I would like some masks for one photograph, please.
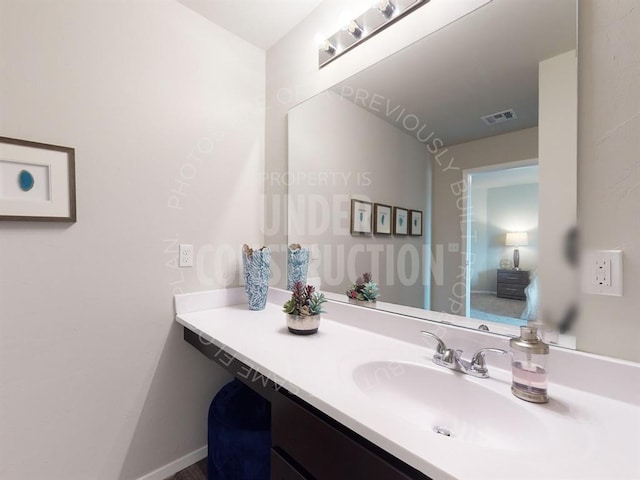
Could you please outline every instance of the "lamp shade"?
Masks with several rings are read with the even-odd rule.
[[[506,234],[506,238],[505,245],[508,246],[524,246],[528,245],[528,234],[525,232],[510,232]]]

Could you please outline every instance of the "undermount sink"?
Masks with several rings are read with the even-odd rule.
[[[501,383],[497,385],[505,390],[503,394],[481,385],[489,380],[480,380],[442,368],[405,362],[374,361],[362,364],[354,369],[353,378],[358,388],[371,400],[385,406],[388,412],[411,423],[415,427],[434,435],[441,435],[444,441],[462,441],[489,448],[511,450],[536,450],[547,447],[557,439],[536,414],[532,414],[532,405],[527,404],[511,395],[508,384]]]

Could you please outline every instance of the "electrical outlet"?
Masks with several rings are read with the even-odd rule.
[[[623,290],[622,250],[600,250],[588,252],[584,255],[584,267],[583,290],[587,293],[599,295],[622,296]]]
[[[194,254],[193,245],[189,244],[179,244],[179,267],[193,267],[193,262]]]
[[[593,277],[594,285],[601,287],[611,287],[611,263],[609,259],[605,257],[596,257],[594,268]]]
[[[456,253],[460,251],[460,244],[458,243],[448,243],[448,252],[452,253]]]

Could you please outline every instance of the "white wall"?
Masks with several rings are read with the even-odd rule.
[[[579,56],[579,68],[578,221],[584,247],[602,249],[622,249],[624,266],[624,297],[583,295],[580,302],[581,311],[578,326],[578,348],[640,361],[640,323],[637,318],[640,307],[640,224],[638,220],[640,209],[640,55],[640,11],[637,0],[606,1],[596,0],[580,1]]]
[[[447,152],[447,158],[453,159],[455,168],[448,169],[444,161],[442,169],[434,166],[433,173],[433,201],[432,246],[443,245],[445,254],[442,265],[443,281],[439,284],[432,284],[431,310],[460,314],[464,314],[464,289],[459,285],[464,283],[460,276],[464,249],[464,233],[466,213],[464,209],[463,198],[466,194],[461,190],[464,170],[486,166],[533,159],[537,158],[537,137],[538,129],[534,127],[465,143],[445,147],[440,151]],[[449,242],[460,242],[460,252],[449,252],[447,247]]]
[[[242,242],[261,243],[264,112],[264,53],[172,1],[34,1],[1,0],[0,13],[0,135],[76,147],[78,223],[69,225],[0,221],[0,479],[7,480],[135,479],[206,445],[206,418],[209,401],[228,376],[182,340],[182,331],[174,321],[172,294],[238,283],[236,262]],[[194,243],[200,268],[176,269],[177,242]],[[237,255],[217,260],[221,278],[210,277],[215,255],[204,255],[227,246]]]
[[[577,216],[577,107],[578,83],[576,51],[572,50],[541,62],[539,66],[539,146],[540,214],[540,250],[545,253],[540,256],[539,273],[542,279],[540,283],[540,318],[550,324],[558,324],[577,302],[577,289],[578,281],[577,270],[567,261],[564,249],[568,232],[576,226]]]
[[[311,262],[309,275],[321,277],[323,290],[341,293],[364,272],[372,272],[381,290],[381,301],[424,308],[424,247],[427,237],[382,235],[350,236],[350,199],[354,198],[421,211],[426,219],[427,195],[427,170],[430,166],[427,145],[330,90],[314,97],[290,110],[288,117],[289,131],[289,170],[292,175],[289,189],[290,201],[289,217],[291,221],[288,240],[308,246],[317,245],[320,259]]]
[[[483,193],[485,200],[485,215],[476,222],[476,196],[479,192],[473,189],[473,226],[474,234],[478,233],[478,238],[473,240],[474,261],[471,282],[471,291],[495,292],[497,288],[497,271],[501,259],[506,258],[512,260],[513,256],[513,247],[505,247],[505,236],[508,231],[526,231],[528,235],[528,246],[519,246],[520,256],[520,269],[528,270],[533,274],[537,268],[538,262],[538,183],[485,188]]]
[[[489,220],[488,233],[488,269],[491,273],[491,283],[495,290],[497,281],[496,270],[502,258],[513,258],[513,247],[505,246],[505,236],[508,231],[526,231],[528,235],[528,245],[519,247],[520,255],[520,269],[529,270],[533,274],[538,264],[538,184],[523,184],[519,185],[492,188],[488,190],[488,216]]]

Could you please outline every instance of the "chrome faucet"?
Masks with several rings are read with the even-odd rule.
[[[461,358],[462,350],[455,350],[447,347],[441,338],[431,332],[425,331],[420,331],[424,335],[432,338],[437,341],[436,353],[433,356],[433,362],[437,365],[467,374],[480,378],[489,378],[489,375],[485,360],[485,353],[489,352],[501,354],[507,354],[505,350],[497,348],[483,348],[474,353],[470,362]]]

